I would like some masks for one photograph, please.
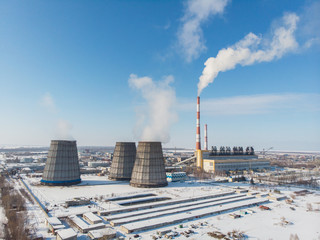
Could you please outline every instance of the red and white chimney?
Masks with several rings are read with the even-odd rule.
[[[205,124],[204,135],[204,150],[208,150],[208,145],[207,130],[207,124]]]
[[[197,113],[196,130],[196,150],[201,150],[200,133],[200,98],[198,95],[197,100]]]

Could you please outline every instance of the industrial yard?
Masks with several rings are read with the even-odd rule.
[[[317,223],[320,213],[319,191],[309,191],[303,194],[298,193],[301,189],[295,188],[259,186],[251,186],[245,183],[216,183],[212,181],[201,182],[193,180],[183,182],[171,182],[167,187],[148,189],[131,187],[128,182],[119,182],[109,181],[106,176],[102,177],[83,175],[81,185],[69,186],[44,186],[39,184],[40,179],[24,176],[20,179],[12,179],[16,184],[16,188],[28,188],[40,205],[28,202],[28,210],[31,217],[30,224],[35,224],[38,234],[47,239],[56,239],[54,235],[48,231],[49,227],[45,220],[55,217],[60,220],[63,228],[72,228],[77,235],[79,239],[88,239],[91,231],[98,231],[105,228],[110,229],[109,234],[116,234],[117,238],[159,239],[162,231],[167,238],[184,239],[213,239],[207,234],[214,232],[224,234],[234,231],[238,231],[249,239],[288,239],[296,234],[301,239],[316,239],[320,235]],[[67,206],[66,203],[78,199],[87,199],[90,201],[77,206]],[[98,223],[90,223],[84,216],[89,214]],[[258,208],[265,205],[269,210]],[[41,209],[41,207],[47,208],[47,213]]]
[[[32,1],[5,1],[1,2],[0,75],[0,240],[134,240],[178,239],[269,240],[320,240],[320,87],[319,83],[320,41],[320,0],[246,1],[216,0],[144,1],[73,1]]]
[[[317,224],[320,214],[319,170],[315,168],[311,170],[282,168],[268,165],[262,169],[253,164],[239,165],[239,159],[248,158],[244,161],[258,161],[255,159],[268,159],[271,155],[264,152],[259,155],[253,154],[229,153],[197,149],[194,153],[188,150],[162,150],[161,142],[139,142],[137,149],[135,143],[117,142],[115,148],[104,153],[99,150],[78,150],[75,141],[53,140],[47,153],[19,152],[13,153],[9,151],[2,155],[3,176],[6,176],[6,189],[12,189],[17,194],[22,196],[25,202],[24,206],[11,204],[11,208],[22,209],[24,213],[24,225],[33,239],[161,239],[215,239],[317,239],[320,235]],[[201,170],[210,159],[220,158],[222,162],[235,162],[227,165],[229,171],[206,172]],[[33,168],[26,159],[32,159],[35,163],[47,155],[43,169]],[[1,209],[1,227],[6,230],[6,213]],[[19,156],[20,162],[7,164],[14,156]],[[312,153],[311,161],[318,160],[318,153]],[[243,170],[233,171],[234,166],[245,166]],[[25,172],[23,166],[29,166],[30,172]],[[109,158],[113,161],[102,160],[98,158]],[[92,156],[97,156],[93,162],[86,162],[92,160]]]

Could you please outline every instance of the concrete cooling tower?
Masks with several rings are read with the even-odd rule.
[[[168,185],[166,178],[165,165],[162,149],[161,142],[139,142],[137,150],[136,158],[131,178],[130,185],[134,187],[141,187],[148,188],[159,187],[163,187]]]
[[[45,185],[70,185],[77,184],[81,182],[80,175],[80,171],[76,141],[56,140],[52,140],[48,154],[48,156],[44,170],[42,178],[41,183]]]
[[[117,142],[115,148],[113,156],[113,158],[110,170],[109,179],[112,180],[129,180],[131,179],[132,171],[133,169],[136,156],[136,146],[134,142]]]

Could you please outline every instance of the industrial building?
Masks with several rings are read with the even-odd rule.
[[[167,172],[166,174],[167,180],[168,182],[172,182],[183,181],[187,179],[187,177],[186,172]]]
[[[256,154],[255,156],[253,147],[247,147],[245,150],[241,147],[233,147],[232,149],[229,147],[220,147],[220,150],[213,146],[211,151],[208,150],[208,145],[207,124],[205,124],[205,128],[204,135],[205,137],[204,150],[201,150],[200,131],[200,98],[198,95],[197,100],[197,109],[196,132],[196,144],[195,157],[186,160],[186,161],[196,159],[196,166],[207,172],[223,172],[241,170],[245,170],[270,169],[270,161],[266,159],[260,159]]]
[[[131,178],[130,185],[134,187],[143,187],[147,188],[158,187],[163,187],[168,185],[166,177],[165,164],[163,155],[161,142],[139,142],[138,145],[135,162]]]
[[[227,153],[223,153],[219,152],[215,154],[212,154],[212,151],[198,150],[196,152],[196,166],[202,169],[207,172],[223,172],[241,170],[247,170],[270,169],[270,161],[266,159],[260,158],[256,155],[252,154],[240,153],[232,153],[234,152]]]
[[[56,140],[52,140],[51,143],[46,164],[44,169],[42,178],[41,183],[45,185],[70,185],[77,184],[81,182],[80,175],[80,171],[76,141]]]
[[[69,229],[63,229],[58,231],[57,234],[56,239],[59,240],[75,240],[79,239],[77,237],[77,233],[71,228],[67,228]]]
[[[117,142],[115,148],[113,155],[113,159],[110,170],[109,179],[112,180],[129,180],[131,179],[132,171],[134,166],[136,155],[136,146],[134,142]]]

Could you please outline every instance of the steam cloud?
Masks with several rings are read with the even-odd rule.
[[[48,112],[55,113],[57,112],[57,109],[53,99],[50,93],[47,92],[42,98],[41,103],[47,110]]]
[[[56,119],[56,124],[54,132],[55,138],[55,139],[60,140],[74,140],[71,133],[72,127],[72,123],[71,125],[68,121],[61,119],[57,120]],[[52,96],[50,93],[46,93],[42,98],[41,100],[41,104],[44,106],[47,111],[57,116],[58,110],[58,109]]]
[[[200,53],[207,49],[206,48],[202,35],[201,24],[208,20],[211,15],[222,14],[229,0],[188,0],[186,8],[185,13],[182,19],[182,24],[181,28],[178,33],[178,41],[181,48],[186,58],[187,62],[190,62],[194,59],[198,57]]]
[[[137,114],[138,119],[137,125],[139,127],[143,126],[141,131],[139,131],[139,139],[143,141],[160,141],[165,143],[169,142],[170,138],[169,130],[171,126],[177,119],[177,115],[173,109],[176,103],[176,98],[174,89],[170,85],[174,80],[173,76],[168,76],[162,81],[157,82],[153,81],[150,77],[139,77],[135,74],[131,74],[129,80],[129,84],[131,88],[141,91],[142,97],[147,101],[147,108]]]
[[[293,13],[287,13],[282,17],[280,26],[273,31],[271,39],[262,38],[252,33],[250,33],[241,40],[232,46],[220,50],[216,57],[212,57],[208,58],[204,65],[206,65],[199,80],[198,87],[198,96],[201,94],[202,90],[212,83],[219,73],[220,72],[224,72],[235,68],[239,64],[243,66],[251,65],[257,62],[268,62],[280,58],[285,54],[298,48],[298,44],[294,36],[297,26],[297,22],[299,21],[299,17]]]
[[[71,131],[73,127],[68,121],[61,119],[59,119],[57,123],[56,130],[56,139],[59,140],[74,140],[74,138],[72,136]]]

